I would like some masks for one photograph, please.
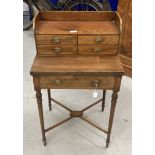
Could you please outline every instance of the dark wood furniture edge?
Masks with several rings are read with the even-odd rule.
[[[125,75],[132,78],[132,58],[129,58],[125,56],[120,54],[120,59],[121,59],[124,70],[124,75]]]
[[[132,0],[128,0],[125,2],[124,0],[124,3],[126,3],[124,8],[121,7],[121,5],[123,2],[123,0],[122,1],[120,0],[118,3],[118,12],[120,12],[122,20],[122,32],[120,38],[120,46],[119,50],[120,56],[122,63],[122,64],[124,68],[125,73],[123,74],[129,77],[132,77],[132,57],[130,57],[122,53],[127,53],[123,50],[127,50],[123,48],[125,47],[122,48],[122,45],[123,39],[126,39],[122,37],[124,37],[124,33],[128,30],[125,29],[127,24],[126,22],[127,22],[127,21],[129,17],[128,18],[128,14],[131,13],[131,22],[132,20],[132,11],[130,12],[129,11],[130,4],[132,9]],[[131,46],[130,52],[132,52],[132,48]],[[132,26],[132,24],[131,23],[127,23],[130,24],[131,24],[131,28]],[[132,33],[132,32],[133,31],[129,32]]]
[[[58,72],[51,72],[53,73],[49,72],[44,73],[42,72],[36,72],[30,71],[30,75],[34,76],[49,75],[74,75],[81,76],[79,75],[86,76],[84,75],[89,76],[110,76],[119,77],[125,74],[123,73],[125,72],[116,72],[115,73],[109,72],[103,72],[105,73],[99,72],[60,72],[62,73]]]

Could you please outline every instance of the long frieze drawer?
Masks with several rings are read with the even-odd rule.
[[[49,55],[62,55],[66,54],[64,55],[71,54],[77,54],[77,46],[75,45],[37,45],[37,48],[38,54]]]
[[[117,52],[117,45],[79,45],[78,49],[78,53],[81,54],[116,54]]]
[[[75,35],[36,35],[36,44],[77,44],[77,36]]]
[[[119,39],[119,35],[80,35],[82,36],[78,36],[78,43],[81,44],[118,44]]]
[[[49,88],[54,89],[75,89],[73,88],[78,89],[113,89],[114,85],[114,77],[102,77],[82,76],[83,77],[75,76],[41,76],[40,79],[40,84],[41,88],[45,89]]]

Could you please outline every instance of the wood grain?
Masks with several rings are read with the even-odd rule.
[[[33,77],[34,87],[35,88],[42,132],[43,142],[46,146],[46,141],[45,132],[46,132],[60,125],[74,117],[79,117],[100,130],[107,134],[106,146],[108,147],[110,141],[110,137],[114,115],[118,92],[120,88],[122,75],[124,74],[124,70],[118,52],[120,40],[120,36],[122,32],[122,22],[118,12],[73,12],[69,11],[63,12],[64,11],[54,12],[50,11],[48,12],[39,12],[35,20],[35,38],[37,50],[36,56],[32,65],[30,73]],[[50,89],[99,89],[103,90],[103,98],[88,106],[81,111],[73,111],[59,102],[51,98]],[[105,90],[113,90],[108,130],[107,131],[97,126],[92,122],[82,117],[84,111],[102,101],[102,111],[104,110],[105,100]],[[44,124],[41,89],[48,89],[49,108],[51,111],[51,100],[71,112],[70,113],[70,117],[45,129]]]
[[[99,22],[93,21],[40,21],[39,26],[36,33],[39,34],[73,34],[118,34],[120,33],[119,30],[116,25],[115,22],[111,21],[97,21]],[[70,31],[75,30],[78,32],[73,33]]]
[[[118,44],[119,39],[119,35],[79,35],[78,38],[78,43],[81,44]],[[102,41],[98,42],[97,41],[98,38],[101,38]]]
[[[36,56],[33,63],[31,70],[31,75],[37,75],[44,74],[48,75],[58,74],[67,75],[65,74],[70,74],[75,75],[73,74],[90,75],[106,75],[110,74],[116,76],[114,75],[120,76],[123,74],[124,70],[121,62],[119,56],[115,55],[107,56],[95,56],[75,55],[73,56],[66,56],[54,57]]]
[[[55,56],[58,55],[56,56],[61,55],[76,54],[77,54],[77,46],[73,45],[37,45],[37,48],[38,54],[45,55],[51,55]],[[56,50],[55,52],[56,48],[60,48],[61,50],[60,52],[56,52]]]
[[[82,77],[84,76],[62,76],[59,75],[55,76],[41,76],[40,79],[40,87],[44,89],[48,88],[49,89],[75,89],[73,88],[80,89],[113,89],[114,85],[114,77],[102,77],[88,76]],[[93,82],[95,81],[93,80],[98,80],[98,87],[94,87]],[[59,80],[61,82],[56,82]]]
[[[75,35],[36,35],[36,44],[77,44],[77,36]],[[54,43],[54,37],[57,37],[60,41],[56,43],[55,41]]]
[[[132,77],[132,64],[131,66],[132,58],[132,0],[119,0],[118,7],[118,12],[119,12],[121,17],[122,17],[123,24],[122,26],[123,28],[120,41],[120,54],[122,58],[121,58],[124,68],[126,77],[127,76]]]
[[[105,54],[116,54],[117,52],[117,45],[79,45],[78,49],[78,53],[81,54],[91,54],[89,55],[94,54],[98,55]]]
[[[105,21],[107,20],[114,21],[116,17],[116,13],[115,12],[107,11],[98,11],[100,12],[94,11],[88,11],[90,12],[82,11],[40,11],[39,15],[40,15],[41,20],[48,21],[63,21],[67,20],[74,21],[76,20],[77,21],[81,20],[86,21],[90,21],[88,20],[95,21]]]

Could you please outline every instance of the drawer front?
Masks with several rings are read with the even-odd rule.
[[[49,88],[58,89],[109,89],[109,90],[113,89],[114,85],[114,77],[98,77],[86,76],[82,77],[78,76],[42,76],[40,79],[40,84],[41,88],[45,89]]]
[[[37,45],[37,48],[38,54],[49,55],[62,55],[73,54],[77,54],[77,46],[75,45]]]
[[[81,54],[98,54],[96,55],[103,54],[116,54],[117,52],[117,45],[79,45],[78,49],[78,53]]]
[[[77,44],[77,36],[75,35],[36,35],[36,44]]]
[[[87,35],[85,36],[78,36],[78,43],[81,44],[118,44],[119,39],[119,35]]]

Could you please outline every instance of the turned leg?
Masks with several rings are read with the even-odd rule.
[[[106,147],[108,148],[110,142],[110,138],[111,132],[113,121],[115,110],[117,100],[118,96],[118,91],[116,91],[114,90],[112,95],[111,106],[110,114],[109,121],[108,131],[106,143]]]
[[[105,102],[106,90],[103,90],[103,94],[102,105],[102,113],[104,110],[105,106]]]
[[[44,123],[43,110],[42,101],[42,97],[41,90],[36,90],[36,95],[38,107],[40,122],[42,134],[42,140],[45,147],[46,145],[46,139],[45,134]]]
[[[48,97],[48,104],[50,112],[51,110],[51,105],[52,107],[51,100],[51,94],[50,89],[47,89]]]

